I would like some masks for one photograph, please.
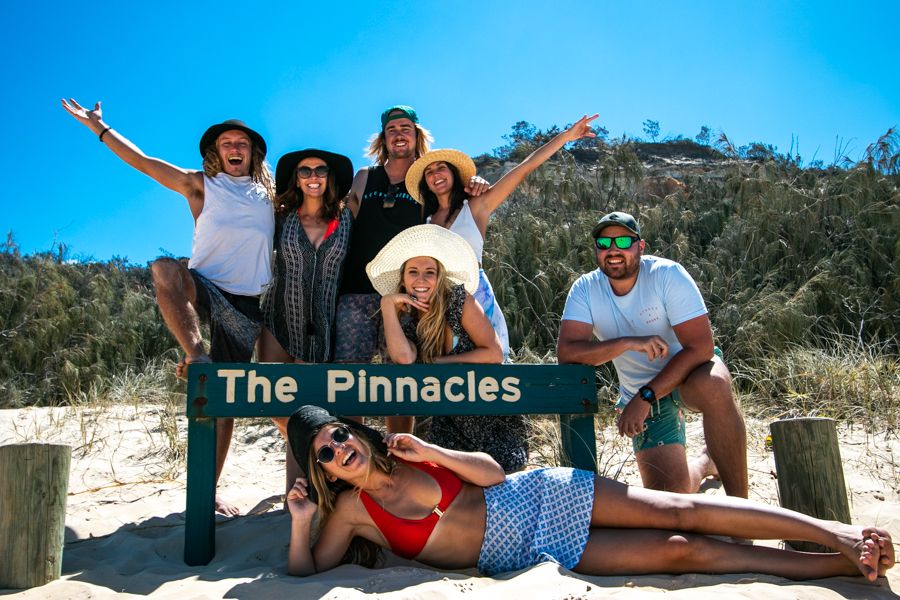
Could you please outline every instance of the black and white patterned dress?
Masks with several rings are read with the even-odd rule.
[[[295,358],[307,362],[330,362],[334,353],[334,322],[338,290],[351,235],[353,216],[346,206],[339,215],[337,228],[316,249],[309,240],[296,211],[277,215],[274,245],[276,253],[273,272],[273,284],[263,297],[262,304],[265,324],[286,351]]]
[[[523,469],[528,458],[527,425],[524,415],[506,415],[502,416],[434,416],[431,423],[430,442],[454,450],[485,452],[494,458],[507,473]],[[475,345],[463,327],[461,321],[466,292],[462,284],[451,287],[445,317],[454,337],[454,344],[448,355],[461,354],[475,349]],[[415,317],[400,320],[405,335],[412,343],[418,346]]]

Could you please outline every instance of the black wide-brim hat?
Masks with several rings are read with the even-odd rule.
[[[205,156],[205,152],[210,145],[214,145],[217,139],[222,133],[232,130],[239,130],[245,132],[250,138],[254,146],[261,148],[264,156],[267,151],[266,143],[261,135],[247,126],[244,122],[236,119],[230,119],[221,123],[210,126],[204,133],[201,138],[199,144],[199,149],[201,156]]]
[[[306,158],[314,157],[319,158],[325,162],[333,174],[338,198],[342,199],[347,195],[352,184],[353,174],[353,166],[351,160],[346,156],[318,149],[311,148],[287,153],[279,158],[276,168],[276,193],[281,194],[288,190],[296,179],[295,170],[300,161]]]
[[[323,427],[330,424],[340,424],[346,426],[353,435],[366,438],[373,447],[378,448],[387,455],[387,447],[383,440],[383,436],[378,431],[367,426],[348,419],[333,416],[326,410],[314,405],[305,405],[296,410],[289,419],[287,428],[288,440],[292,453],[302,472],[309,478],[307,472],[312,442],[319,430]],[[336,492],[346,489],[350,486],[342,481],[338,481],[329,485]],[[317,502],[317,495],[310,480],[308,488],[308,496],[313,502]]]

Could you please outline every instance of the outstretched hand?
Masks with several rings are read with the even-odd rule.
[[[596,134],[591,127],[590,123],[600,115],[596,113],[590,117],[585,115],[565,131],[567,141],[571,142],[584,137],[595,138]]]
[[[419,438],[411,434],[403,433],[387,434],[384,439],[388,449],[389,454],[410,462],[421,462],[427,460],[427,454],[429,446]]]
[[[96,134],[100,133],[104,127],[102,123],[102,110],[100,101],[97,102],[92,110],[81,106],[78,102],[71,98],[67,101],[61,98],[62,107],[77,120],[90,129]]]

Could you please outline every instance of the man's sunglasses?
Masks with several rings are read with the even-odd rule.
[[[329,172],[329,167],[326,165],[320,165],[314,168],[306,166],[301,166],[297,168],[297,173],[301,179],[308,179],[314,174],[318,177],[323,178],[327,176]]]
[[[332,430],[331,435],[332,440],[329,444],[320,448],[316,455],[317,462],[321,464],[325,464],[333,461],[335,457],[334,444],[341,445],[348,441],[351,434],[350,430],[342,425]]]
[[[596,247],[601,250],[607,250],[611,248],[614,242],[617,249],[627,249],[640,240],[640,238],[635,236],[624,236],[610,237],[603,236],[595,238]]]

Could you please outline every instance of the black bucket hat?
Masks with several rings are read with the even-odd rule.
[[[214,144],[219,136],[226,131],[235,130],[239,130],[248,134],[253,144],[261,149],[264,156],[267,151],[266,143],[261,135],[247,126],[244,122],[236,119],[230,119],[221,123],[210,126],[201,137],[199,144],[199,149],[201,156],[205,156],[205,151],[209,146]]]
[[[335,417],[322,408],[312,405],[304,405],[294,412],[289,419],[287,428],[289,444],[293,455],[302,472],[308,476],[307,470],[311,447],[313,439],[321,428],[330,424],[340,424],[346,426],[353,435],[367,439],[369,443],[387,454],[387,447],[383,440],[382,434],[371,428],[351,420]],[[336,493],[349,487],[348,483],[341,481],[328,484]],[[309,482],[308,495],[311,501],[317,502],[317,494],[311,482]]]
[[[318,149],[310,148],[288,153],[279,158],[276,168],[276,193],[281,194],[288,190],[295,178],[295,169],[298,163],[305,158],[314,157],[322,159],[326,163],[333,174],[338,198],[342,199],[347,195],[352,184],[353,174],[353,166],[351,160],[346,156]]]

